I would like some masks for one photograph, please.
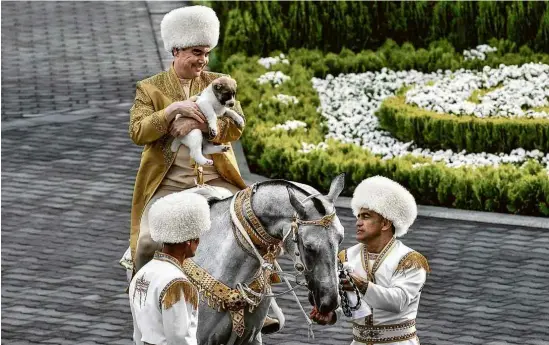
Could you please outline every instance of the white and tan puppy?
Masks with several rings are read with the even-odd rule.
[[[233,110],[228,108],[234,106],[237,85],[235,80],[229,77],[224,76],[213,81],[209,86],[196,96],[191,98],[198,106],[208,121],[209,133],[212,138],[217,135],[217,117],[227,116],[234,120],[235,124],[241,128],[244,126],[244,118]],[[228,151],[230,146],[222,145],[215,145],[203,139],[203,133],[198,129],[194,129],[186,135],[181,137],[175,138],[171,146],[171,151],[176,152],[182,143],[189,148],[189,153],[198,165],[213,165],[213,161],[204,157],[204,154],[214,154]],[[179,113],[176,118],[180,117]]]

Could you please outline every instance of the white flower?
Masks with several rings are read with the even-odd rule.
[[[474,59],[485,60],[487,52],[488,53],[489,53],[497,51],[497,48],[488,46],[490,45],[479,45],[474,49],[468,50],[464,50],[463,54],[465,58],[465,60],[470,60]]]
[[[299,100],[294,96],[282,94],[277,94],[276,96],[272,96],[273,99],[286,105],[291,104],[298,104],[299,102]]]
[[[300,128],[305,128],[305,132],[307,124],[301,121],[293,120],[289,120],[282,124],[278,124],[270,129],[273,130],[283,130],[287,131],[294,130]]]
[[[289,64],[289,60],[285,57],[285,55],[281,53],[279,56],[273,57],[268,57],[260,58],[258,61],[259,64],[263,65],[266,69],[270,69],[273,65],[280,63]]]
[[[272,84],[276,87],[288,80],[290,80],[290,77],[279,71],[270,71],[260,76],[256,81],[260,84],[270,83]]]
[[[519,66],[503,66],[493,69],[485,67],[482,71],[459,70],[441,77],[433,84],[420,83],[406,93],[406,103],[415,105],[421,108],[444,114],[458,115],[471,115],[482,118],[493,117],[508,117],[549,118],[549,114],[545,111],[523,110],[523,108],[532,108],[549,106],[549,65],[538,63],[530,63]],[[483,95],[478,96],[478,104],[468,101],[473,93],[483,89],[489,89],[497,86],[497,88]]]
[[[309,153],[315,150],[321,150],[323,151],[327,149],[329,147],[328,146],[325,142],[321,142],[318,144],[317,145],[308,143],[302,142],[302,149],[298,150],[299,153]]]

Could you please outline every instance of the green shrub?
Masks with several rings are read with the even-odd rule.
[[[296,49],[289,49],[293,59],[292,61],[312,70],[315,77],[324,77],[328,74],[337,75],[341,73],[356,73],[379,70],[385,67],[392,70],[406,70],[413,69],[424,72],[448,69],[454,71],[461,68],[476,70],[481,70],[484,66],[497,67],[501,64],[512,65],[518,65],[531,62],[549,63],[549,55],[534,52],[524,45],[520,50],[511,42],[503,40],[492,39],[489,43],[498,48],[497,52],[488,54],[486,60],[469,60],[465,61],[462,54],[457,52],[447,40],[432,42],[427,49],[415,49],[412,44],[408,43],[398,46],[395,41],[387,40],[381,48],[375,52],[366,50],[356,53],[349,50],[342,50],[342,54],[329,53],[325,54],[318,50]]]
[[[419,48],[427,48],[431,42],[445,39],[460,51],[472,48],[491,39],[506,39],[519,46],[527,45],[538,51],[548,52],[549,46],[547,31],[549,11],[547,1],[512,1],[508,2],[496,1],[369,1],[362,2],[354,1],[265,1],[261,2],[243,1],[232,2],[216,1],[196,2],[213,7],[220,19],[222,32],[219,44],[223,61],[231,55],[239,52],[265,56],[276,50],[286,50],[293,48],[320,49],[323,53],[339,53],[344,47],[355,52],[379,48],[389,38],[400,44],[408,42]],[[249,33],[249,37],[242,34]]]
[[[549,119],[521,119],[489,118],[485,119],[472,116],[453,116],[422,109],[405,103],[405,96],[396,96],[385,100],[376,115],[382,128],[388,131],[395,137],[402,141],[413,141],[421,147],[426,147],[433,150],[450,149],[457,151],[498,153],[503,152],[507,153],[514,149],[521,147],[527,150],[537,149],[543,152],[549,152]]]
[[[251,170],[271,178],[281,178],[304,182],[326,191],[333,176],[346,171],[346,183],[343,195],[350,196],[358,183],[369,176],[382,175],[394,179],[408,188],[420,204],[499,212],[545,216],[549,216],[549,175],[542,165],[533,160],[520,166],[504,164],[497,167],[470,167],[450,168],[441,163],[432,162],[429,158],[408,156],[384,160],[355,145],[328,140],[328,147],[325,151],[317,150],[307,153],[299,153],[303,143],[317,143],[323,141],[326,133],[326,127],[317,109],[320,103],[317,93],[309,80],[321,70],[325,73],[335,73],[327,69],[328,64],[343,71],[352,72],[350,65],[360,70],[365,64],[350,63],[349,58],[367,62],[369,66],[386,67],[387,58],[383,56],[392,52],[386,48],[385,52],[365,52],[360,54],[344,53],[345,63],[336,61],[333,56],[325,56],[317,51],[293,50],[289,55],[290,65],[280,64],[275,68],[290,76],[291,80],[276,87],[268,84],[258,85],[256,79],[268,70],[257,63],[258,57],[246,57],[242,55],[234,55],[227,60],[226,71],[239,81],[239,97],[247,117],[247,127],[241,140]],[[307,130],[301,129],[289,132],[270,129],[275,125],[291,119],[307,123]],[[279,93],[297,96],[300,102],[295,105],[282,105],[271,98]],[[440,55],[451,54],[452,49],[444,45],[435,47]],[[414,52],[428,55],[431,51],[421,50]],[[405,49],[394,45],[392,49]],[[426,64],[432,67],[437,64]]]

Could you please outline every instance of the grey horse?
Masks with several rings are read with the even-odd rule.
[[[251,201],[253,211],[269,235],[281,240],[291,227],[292,219],[296,214],[300,220],[316,220],[335,212],[334,202],[344,188],[344,176],[342,173],[332,181],[329,193],[324,196],[310,186],[284,180],[272,180],[256,184]],[[327,227],[308,224],[300,224],[296,244],[289,235],[284,242],[284,252],[295,260],[296,249],[302,263],[306,268],[304,275],[310,298],[320,312],[325,313],[335,310],[339,304],[337,268],[337,249],[343,238],[343,228],[336,215]],[[233,288],[239,283],[250,281],[260,268],[259,261],[243,249],[234,235],[230,211],[232,197],[227,199],[210,201],[212,224],[211,230],[201,237],[199,246],[193,261],[222,283]],[[232,324],[229,312],[210,308],[204,301],[199,305],[198,344],[210,345],[227,344],[231,338]],[[237,338],[233,344],[261,344],[261,329],[271,303],[271,298],[264,298],[252,312],[245,310],[245,331],[242,337]]]

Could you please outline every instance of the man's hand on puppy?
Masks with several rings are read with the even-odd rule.
[[[166,107],[165,112],[168,123],[172,123],[176,118],[177,115],[181,115],[181,117],[192,118],[199,122],[206,122],[206,119],[200,110],[196,103],[192,102],[188,100],[183,101],[175,102]]]
[[[170,126],[169,131],[172,136],[177,137],[187,135],[192,129],[198,129],[206,133],[208,132],[207,120],[200,110],[196,103],[186,99],[185,101],[175,102],[168,106],[165,111],[167,119],[171,123]]]
[[[175,137],[179,137],[184,136],[194,129],[198,129],[204,132],[208,132],[208,127],[207,123],[198,121],[193,118],[181,117],[178,115],[171,125],[169,130],[171,135]]]

